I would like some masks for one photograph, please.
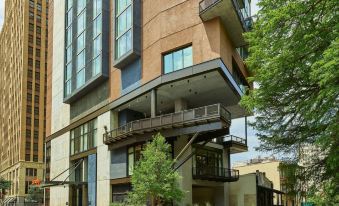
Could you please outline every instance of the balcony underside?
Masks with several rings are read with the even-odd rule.
[[[241,47],[246,45],[245,39],[244,38],[242,34],[245,30],[245,28],[236,10],[234,5],[233,0],[205,0],[200,3],[206,2],[204,8],[200,7],[200,16],[203,21],[207,21],[215,18],[220,17],[220,18],[230,37],[236,48],[237,47]]]
[[[248,151],[247,142],[248,141],[244,138],[239,137],[237,136],[231,135],[227,135],[221,138],[222,145],[223,143],[224,148],[228,148],[230,149],[230,153],[233,154],[237,153],[246,152]]]
[[[132,135],[129,135],[118,141],[112,142],[107,142],[110,150],[119,148],[137,143],[144,142],[151,140],[152,136],[160,132],[162,136],[168,138],[177,137],[183,135],[190,135],[200,132],[195,142],[209,141],[214,138],[228,133],[228,126],[223,123],[219,121],[220,122],[213,122],[207,123],[200,125],[192,125],[184,127],[163,128],[158,130],[154,130],[143,133],[139,132]]]
[[[187,102],[188,108],[194,108],[219,103],[225,106],[231,113],[232,119],[251,115],[238,104],[243,93],[235,81],[232,75],[220,59],[216,59],[164,75],[140,88],[126,95],[126,98],[137,92],[138,96],[135,95],[130,101],[123,100],[119,101],[124,103],[112,109],[117,112],[127,109],[136,111],[148,117],[151,115],[151,89],[156,88],[157,92],[157,114],[164,114],[174,112],[174,104],[175,100],[182,99]]]
[[[240,142],[232,141],[226,141],[228,142],[224,142],[223,144],[225,148],[229,148],[230,149],[230,153],[233,154],[237,153],[246,152],[248,151],[248,149],[247,145],[239,143]]]
[[[137,142],[147,141],[149,139],[155,134],[159,132],[166,137],[174,137],[182,135],[189,135],[198,132],[202,134],[198,139],[201,141],[213,139],[216,135],[220,136],[226,134],[230,125],[231,121],[230,113],[225,108],[219,104],[206,106],[174,113],[171,113],[154,117],[133,121],[125,125],[115,129],[103,135],[103,142],[108,145],[112,144],[112,147],[119,147]]]

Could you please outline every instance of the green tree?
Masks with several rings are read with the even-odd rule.
[[[311,186],[317,186],[318,191],[324,190],[326,184],[332,186],[329,196],[333,200],[338,193],[339,165],[339,78],[339,38],[338,33],[339,23],[339,5],[337,0],[260,0],[259,5],[260,9],[253,30],[245,35],[249,44],[250,55],[246,63],[254,75],[250,80],[256,82],[259,88],[249,92],[242,100],[242,104],[256,114],[256,121],[252,124],[257,131],[261,144],[259,150],[288,154],[292,162],[298,163],[300,159],[299,152],[304,145],[311,145],[321,149],[323,154],[307,158],[315,157],[311,164],[302,169]],[[335,205],[335,202],[328,202],[327,205]]]
[[[158,134],[153,137],[152,142],[148,143],[142,152],[142,156],[136,165],[132,175],[131,180],[133,190],[128,194],[128,205],[146,205],[147,201],[150,201],[151,205],[162,205],[172,201],[181,201],[185,193],[180,188],[178,182],[180,175],[172,169],[173,161],[170,152],[171,146],[167,144],[165,139],[162,135]]]
[[[35,186],[30,186],[29,191],[28,189],[28,193],[27,200],[31,202],[37,202],[42,203],[44,198],[44,190],[39,187]]]
[[[5,190],[10,189],[11,185],[11,181],[6,180],[2,177],[0,177],[0,199],[4,197],[3,196],[7,193],[5,193]]]

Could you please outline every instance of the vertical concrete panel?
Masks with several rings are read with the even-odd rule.
[[[51,180],[60,174],[65,170],[69,168],[69,154],[69,132],[68,132],[64,134],[63,135],[56,138],[51,141]],[[55,186],[50,188],[50,200],[51,206],[66,205],[67,202],[69,202],[69,186],[67,185],[64,185],[60,186]],[[57,181],[64,181],[67,177],[69,175],[69,171],[66,171],[66,172],[59,176],[59,177],[53,180]]]
[[[110,120],[111,116],[110,111],[103,114],[98,117],[98,128],[97,151],[97,160],[98,158],[97,165],[97,205],[109,205],[111,195],[110,192],[110,152],[107,145],[103,144],[102,134],[105,132],[104,127],[105,126],[107,126],[108,130],[111,130],[111,125]]]
[[[178,170],[179,175],[182,177],[179,182],[179,184],[182,189],[185,193],[185,196],[183,200],[179,205],[185,206],[188,205],[192,205],[192,159],[190,158],[186,163],[181,166]],[[180,136],[177,141],[174,142],[174,153],[175,157],[179,154],[182,149],[187,143],[188,137],[186,136]],[[191,153],[192,149],[190,146],[183,155],[182,157],[185,157]]]
[[[52,73],[52,103],[51,110],[52,108],[51,115],[51,134],[61,129],[69,124],[69,105],[63,103],[64,69],[64,48],[63,46],[65,42],[64,32],[65,24],[65,0],[54,0],[54,5],[59,5],[54,7],[53,30],[53,50]]]
[[[97,205],[96,204],[96,172],[97,174],[96,167],[97,158],[96,160],[96,154],[93,154],[88,156],[88,205],[93,206]]]

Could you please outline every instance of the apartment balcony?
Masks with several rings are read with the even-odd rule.
[[[223,144],[225,148],[230,148],[230,150],[231,154],[240,153],[240,152],[244,152],[248,151],[247,143],[247,139],[232,135],[227,135],[222,138],[222,144]]]
[[[108,132],[103,135],[103,142],[108,145],[134,138],[142,139],[141,136],[146,136],[149,138],[153,134],[160,132],[166,137],[193,134],[196,132],[206,133],[211,132],[215,132],[219,130],[224,131],[230,126],[231,120],[231,114],[225,107],[220,104],[215,104],[213,105],[205,106],[178,112],[166,114],[150,118],[142,119],[130,122],[120,127],[114,129]]]
[[[204,180],[222,182],[233,182],[238,180],[239,178],[239,171],[237,170],[225,168],[215,167],[211,167],[207,166],[205,167],[192,167],[192,173],[193,179],[197,179]]]
[[[199,4],[199,11],[200,17],[203,21],[207,21],[217,17],[219,17],[223,23],[231,39],[236,47],[240,47],[246,45],[246,43],[242,34],[244,32],[249,31],[252,25],[252,19],[250,15],[250,0],[202,0]]]

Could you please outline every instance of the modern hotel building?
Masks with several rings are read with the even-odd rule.
[[[130,181],[135,162],[139,159],[143,144],[151,139],[154,134],[160,132],[172,146],[173,157],[176,157],[193,136],[194,140],[178,161],[182,166],[177,170],[181,176],[180,185],[186,191],[184,200],[179,205],[194,205],[208,202],[212,205],[229,205],[229,182],[238,181],[239,171],[230,169],[230,154],[247,151],[247,137],[233,137],[229,129],[233,119],[247,116],[246,111],[237,104],[247,88],[253,88],[246,80],[249,75],[243,60],[246,56],[246,43],[242,34],[249,30],[251,25],[250,0],[79,0],[54,0],[49,3],[53,28],[50,46],[48,77],[47,114],[46,163],[50,186],[50,205],[106,205],[123,200],[131,188]]]

